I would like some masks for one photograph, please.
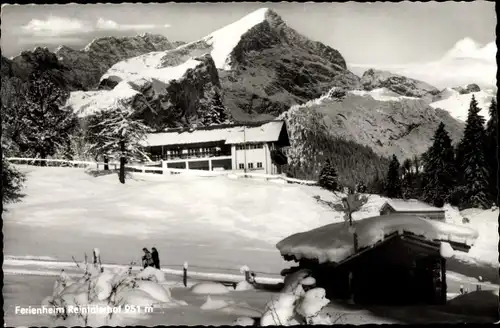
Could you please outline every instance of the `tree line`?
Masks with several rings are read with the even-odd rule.
[[[359,192],[367,192],[379,194],[392,198],[417,199],[424,201],[437,207],[442,207],[446,203],[462,208],[481,208],[485,209],[499,203],[498,188],[498,162],[497,158],[498,116],[496,99],[493,99],[489,109],[489,118],[488,122],[479,114],[481,110],[473,95],[469,107],[465,129],[461,140],[454,146],[444,124],[440,123],[434,134],[431,145],[426,152],[411,159],[405,159],[402,164],[395,155],[393,155],[384,178],[377,176],[366,186],[362,181],[348,187]],[[340,186],[337,172],[331,162],[327,162],[320,173],[319,184],[323,187],[330,190],[338,190]]]

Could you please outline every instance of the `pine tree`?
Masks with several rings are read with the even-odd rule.
[[[63,107],[70,93],[56,86],[46,75],[36,73],[31,75],[27,85],[16,104],[18,107],[15,111],[18,116],[15,125],[17,128],[15,139],[22,149],[31,151],[34,155],[44,159],[55,154],[58,149],[67,147],[71,135],[77,124],[77,119],[71,108]],[[46,163],[42,161],[42,166]]]
[[[402,195],[404,199],[412,198],[414,193],[413,192],[413,180],[412,163],[411,159],[408,158],[403,161],[403,163],[401,167],[403,172],[402,185]]]
[[[228,116],[226,112],[225,107],[223,104],[221,96],[218,91],[214,91],[212,96],[208,102],[205,106],[207,111],[206,112],[201,119],[202,124],[206,126],[208,125],[228,123]]]
[[[460,173],[463,177],[462,184],[466,195],[463,205],[472,207],[485,208],[489,207],[488,186],[488,175],[487,164],[484,152],[486,140],[486,136],[484,127],[485,119],[479,114],[480,110],[474,96],[472,96],[465,129],[464,134],[458,147],[458,151],[460,167]]]
[[[338,179],[336,171],[329,160],[327,159],[324,166],[321,171],[318,183],[323,188],[332,191],[336,191],[338,187]]]
[[[2,159],[2,204],[5,204],[18,201],[22,197],[21,190],[25,181],[25,175],[20,172],[13,167],[6,159]]]
[[[394,198],[399,198],[402,194],[401,189],[400,168],[400,164],[396,156],[397,155],[393,155],[389,167],[387,175],[386,183],[386,187],[385,189],[387,197]]]
[[[143,158],[147,158],[142,149],[141,142],[145,137],[146,134],[152,130],[134,117],[133,111],[129,110],[126,105],[119,103],[115,109],[101,111],[92,116],[89,121],[87,134],[90,144],[89,153],[93,155],[100,155],[106,158],[120,159],[120,166],[119,179],[121,183],[125,183],[125,164],[132,159]]]
[[[486,128],[486,138],[485,153],[488,165],[489,181],[489,187],[490,199],[498,205],[499,204],[498,185],[498,139],[498,113],[496,100],[493,97],[491,104],[489,108],[489,112],[490,118],[487,123]]]
[[[431,203],[435,206],[442,207],[456,184],[455,178],[457,173],[455,165],[454,150],[451,139],[445,129],[445,125],[441,122],[435,132],[433,139],[433,143],[426,153],[424,161],[424,168],[425,184],[423,187],[423,193],[422,197],[426,202]]]

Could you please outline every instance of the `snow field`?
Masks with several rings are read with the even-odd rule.
[[[478,113],[483,116],[487,121],[489,118],[489,113],[488,109],[491,103],[492,99],[495,95],[492,90],[482,90],[478,92],[474,92],[467,94],[461,94],[455,90],[448,88],[444,90],[446,98],[432,103],[429,105],[434,108],[439,108],[448,111],[451,116],[461,121],[465,122],[467,118],[470,102],[473,94],[478,103],[478,107],[482,110]]]
[[[155,246],[160,250],[161,263],[180,265],[186,261],[194,265],[203,265],[237,269],[246,263],[256,272],[279,272],[283,264],[275,247],[276,242],[292,233],[329,223],[332,219],[331,211],[318,205],[300,185],[279,185],[251,179],[230,180],[224,177],[210,177],[204,178],[179,175],[151,177],[147,179],[128,179],[125,185],[121,185],[114,174],[95,178],[86,174],[80,169],[52,167],[48,168],[20,167],[29,173],[23,202],[9,205],[9,211],[4,216],[6,243],[5,255],[17,255],[52,256],[64,261],[71,261],[71,256],[84,253],[90,241],[105,253],[110,253],[109,248],[122,250],[112,259],[118,263],[126,263],[138,259],[140,250],[147,245]],[[14,236],[31,235],[39,231],[35,239],[20,240]],[[68,245],[64,249],[53,244],[55,238]],[[71,236],[76,232],[86,237],[76,239]],[[260,258],[254,258],[257,251]]]

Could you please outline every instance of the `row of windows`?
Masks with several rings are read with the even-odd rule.
[[[256,164],[256,168],[263,168],[263,163],[261,162],[257,162]],[[247,163],[248,169],[253,169],[254,167],[254,163]],[[239,164],[239,169],[245,169],[245,165],[242,163]]]
[[[177,149],[167,150],[167,155],[174,155],[187,154],[192,155],[202,153],[206,153],[218,151],[222,151],[220,147],[205,147],[201,148],[192,148],[186,149],[180,150],[182,149]]]
[[[259,143],[255,144],[247,144],[246,147],[247,150],[252,149],[261,149],[263,148],[263,144]],[[245,145],[237,145],[236,148],[238,150],[243,150],[245,149]]]

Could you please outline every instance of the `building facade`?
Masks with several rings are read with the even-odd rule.
[[[270,122],[239,125],[221,125],[204,127],[193,129],[181,129],[169,130],[165,132],[149,134],[143,144],[146,151],[153,161],[161,161],[162,165],[167,168],[207,170],[228,170],[240,172],[249,172],[267,174],[281,174],[282,166],[287,162],[283,149],[290,145],[285,121],[270,121]]]

